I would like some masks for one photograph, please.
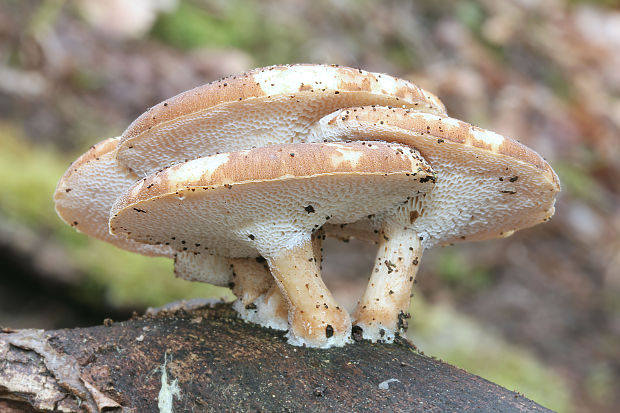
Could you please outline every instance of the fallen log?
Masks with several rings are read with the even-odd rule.
[[[282,333],[240,321],[227,303],[196,306],[178,305],[117,323],[107,319],[102,326],[50,331],[4,329],[0,336],[0,412],[64,411],[75,412],[266,411],[347,411],[550,411],[522,396],[462,370],[421,354],[412,344],[401,338],[391,345],[360,342],[341,348],[322,350],[289,346]]]

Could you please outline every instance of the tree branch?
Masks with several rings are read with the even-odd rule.
[[[0,411],[108,411],[112,412],[189,411],[446,411],[549,411],[524,397],[464,371],[423,355],[402,338],[392,345],[359,342],[345,347],[322,350],[294,347],[287,344],[283,334],[238,320],[228,304],[197,307],[178,306],[119,323],[106,322],[103,326],[52,331],[34,330],[5,330],[0,335]]]

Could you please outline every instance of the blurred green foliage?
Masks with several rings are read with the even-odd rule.
[[[464,251],[453,249],[443,249],[436,270],[439,276],[450,286],[460,290],[466,293],[473,293],[490,285],[492,281],[492,272],[490,268],[475,266],[471,259],[466,258]]]
[[[569,196],[589,203],[592,205],[604,206],[605,201],[605,197],[601,192],[601,188],[592,175],[591,168],[575,163],[558,161],[554,163],[554,168],[562,183],[562,190],[567,194],[563,196]]]
[[[299,60],[301,57],[297,51],[304,42],[304,33],[300,30],[278,24],[273,20],[264,15],[265,10],[261,8],[259,3],[236,0],[231,0],[217,10],[209,11],[202,5],[189,1],[181,2],[177,9],[169,13],[161,14],[152,29],[152,35],[159,40],[183,50],[193,49],[208,46],[212,48],[234,48],[246,51],[255,58],[257,65],[262,66]]]
[[[418,347],[428,355],[434,356],[509,389],[516,391],[555,411],[571,412],[569,392],[567,384],[560,375],[542,367],[541,363],[530,353],[507,342],[481,326],[473,320],[457,312],[446,303],[435,303],[431,306],[426,303],[420,294],[416,293],[409,310],[412,315],[408,336]]]

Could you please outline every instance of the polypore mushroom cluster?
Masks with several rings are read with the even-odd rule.
[[[319,347],[340,346],[350,341],[351,319],[348,313],[336,302],[320,277],[321,242],[325,235],[343,238],[356,237],[377,242],[380,248],[367,288],[353,315],[353,322],[365,339],[391,341],[404,327],[410,292],[424,249],[435,245],[505,236],[551,218],[559,183],[556,174],[538,154],[515,141],[448,117],[439,99],[405,80],[355,69],[320,65],[293,65],[260,69],[198,87],[155,105],[132,123],[121,137],[100,142],[71,165],[59,183],[55,194],[56,208],[62,219],[82,232],[142,254],[174,257],[177,277],[232,287],[238,299],[234,306],[242,318],[270,327],[289,330],[288,337],[291,344]]]

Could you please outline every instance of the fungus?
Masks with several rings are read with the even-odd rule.
[[[280,294],[271,274],[266,261],[260,257],[250,259],[240,258],[225,258],[207,253],[199,253],[188,251],[183,251],[176,254],[175,259],[174,271],[176,276],[191,281],[204,282],[219,286],[228,287],[233,283],[232,292],[238,298],[232,306],[242,319],[247,321],[278,330],[288,330],[286,301]],[[311,238],[315,246],[315,233]]]
[[[176,238],[170,245],[176,249],[182,248],[177,234],[182,234],[189,252],[197,250],[195,244],[206,246],[216,255],[241,258],[261,256],[265,258],[281,292],[288,304],[289,340],[292,344],[325,347],[348,343],[351,330],[349,315],[335,301],[321,279],[319,265],[314,255],[310,234],[327,221],[338,223],[350,222],[394,208],[412,193],[425,193],[433,187],[431,180],[423,183],[421,178],[432,176],[432,171],[415,150],[401,145],[377,143],[369,147],[358,142],[277,145],[204,157],[169,167],[138,182],[121,196],[110,212],[110,231],[144,243],[155,243]],[[314,213],[307,213],[307,205],[312,205]],[[145,210],[147,214],[136,212],[134,208]],[[195,187],[209,190],[192,191]],[[232,188],[226,189],[225,184],[232,184]],[[295,159],[288,156],[294,151]]]
[[[162,167],[204,156],[276,144],[302,142],[312,135],[312,128],[322,117],[338,109],[374,104],[404,107],[444,115],[446,110],[438,98],[408,81],[381,74],[350,68],[324,65],[302,64],[259,68],[238,76],[225,78],[182,93],[154,106],[137,118],[123,133],[117,155],[119,161],[141,176],[146,176]]]
[[[339,110],[321,120],[322,133],[321,140],[360,139],[394,142],[416,148],[433,169],[435,176],[429,177],[435,184],[432,191],[421,194],[412,191],[409,199],[394,211],[389,211],[344,227],[328,225],[324,228],[329,235],[344,238],[354,236],[378,241],[379,247],[377,258],[368,285],[354,315],[356,325],[362,328],[364,339],[392,341],[398,330],[398,313],[408,311],[410,292],[424,250],[435,245],[445,245],[463,241],[481,240],[507,236],[518,230],[546,221],[553,215],[555,198],[560,189],[559,180],[549,165],[537,153],[514,140],[452,118],[385,107]],[[355,117],[346,114],[355,110]]]
[[[276,328],[285,328],[285,304],[289,305],[290,342],[322,347],[344,344],[350,326],[347,315],[338,307],[320,279],[320,236],[311,242],[310,234],[324,225],[330,237],[372,239],[380,244],[370,281],[356,311],[356,338],[389,341],[403,328],[411,287],[424,250],[435,245],[507,236],[518,230],[549,219],[560,184],[552,169],[536,152],[510,139],[447,117],[442,103],[434,96],[407,81],[359,70],[318,65],[294,65],[259,69],[184,92],[145,112],[119,138],[106,140],[94,146],[68,169],[58,185],[54,198],[59,216],[76,229],[129,250],[144,254],[175,257],[175,274],[183,278],[231,286],[239,299],[234,305],[243,318]],[[216,205],[209,210],[191,210],[204,222],[226,222],[219,232],[201,231],[190,223],[169,227],[155,225],[170,214],[162,205],[173,208],[195,205]],[[390,171],[398,153],[420,169]],[[388,141],[399,145],[366,142],[331,145],[310,142],[350,140]],[[315,183],[328,184],[333,198],[321,197]],[[277,282],[277,286],[264,264],[252,259],[264,253]],[[284,205],[263,198],[262,188],[286,201]],[[283,185],[311,189],[310,193],[282,191]],[[291,281],[296,271],[309,282],[296,284]],[[108,215],[114,203],[119,216]],[[387,151],[387,161],[376,156]],[[293,215],[277,215],[285,209]]]
[[[59,184],[55,195],[56,209],[61,218],[82,232],[111,243],[121,248],[147,255],[175,257],[175,275],[188,280],[212,281],[215,285],[228,285],[222,281],[230,276],[230,271],[220,272],[229,264],[224,257],[210,257],[206,250],[201,254],[188,254],[185,246],[178,252],[168,247],[166,241],[160,246],[142,244],[113,236],[108,231],[108,215],[110,207],[122,192],[147,173],[193,158],[270,143],[285,143],[305,139],[304,131],[309,131],[314,123],[324,115],[338,108],[374,103],[397,104],[443,114],[446,110],[438,98],[407,81],[350,68],[315,65],[293,65],[256,69],[246,74],[214,82],[183,93],[152,108],[131,124],[120,139],[110,139],[96,145],[69,168]],[[255,269],[247,273],[243,271],[250,268],[237,260],[238,287],[234,291],[242,295],[246,279],[255,280]],[[322,85],[321,90],[313,90],[308,84]],[[338,89],[338,98],[329,92]],[[270,279],[266,272],[262,278]],[[255,292],[248,292],[250,296],[256,296]],[[247,286],[255,285],[252,280]]]

